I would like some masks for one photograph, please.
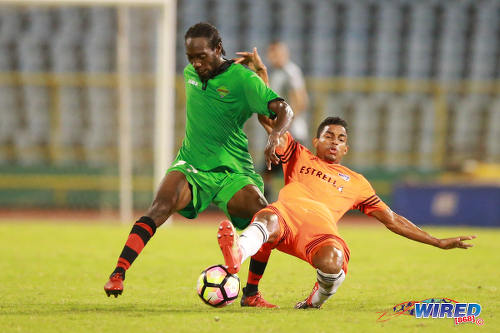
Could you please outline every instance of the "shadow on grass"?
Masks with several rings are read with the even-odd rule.
[[[122,313],[128,316],[134,316],[141,317],[147,315],[154,315],[175,314],[179,313],[186,314],[202,314],[206,313],[213,314],[217,312],[226,314],[241,313],[252,313],[265,311],[271,313],[279,313],[281,309],[274,309],[270,311],[267,309],[241,308],[237,303],[224,308],[217,309],[202,305],[198,306],[173,304],[152,304],[149,306],[143,303],[137,304],[92,304],[74,303],[58,304],[36,303],[30,303],[28,304],[4,304],[0,305],[0,316],[39,315],[64,314],[81,314],[85,313],[90,314],[118,314]]]

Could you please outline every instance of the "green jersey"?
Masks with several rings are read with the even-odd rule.
[[[221,66],[216,75],[206,81],[201,81],[198,75],[191,64],[187,65],[184,71],[186,98],[186,126],[185,137],[176,159],[185,161],[198,170],[208,171],[223,167],[233,172],[242,173],[254,171],[252,159],[248,151],[248,140],[243,130],[244,123],[255,113],[271,117],[272,113],[268,108],[268,103],[280,97],[274,92],[252,71],[239,64],[228,61]]]

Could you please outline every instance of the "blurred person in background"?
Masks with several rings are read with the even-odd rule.
[[[267,51],[267,57],[271,66],[269,69],[269,82],[271,89],[287,101],[294,111],[294,119],[289,130],[298,141],[305,145],[309,145],[308,125],[307,116],[307,109],[309,101],[306,89],[304,77],[302,72],[298,65],[291,61],[289,55],[289,50],[286,44],[280,41],[275,41],[270,44]]]
[[[283,42],[279,41],[274,41],[268,46],[267,53],[267,58],[270,64],[269,71],[269,82],[271,89],[287,101],[294,111],[294,119],[290,127],[290,131],[296,140],[304,145],[309,146],[308,121],[307,109],[309,101],[304,78],[302,71],[299,66],[290,60],[289,50],[287,45]],[[265,195],[269,202],[275,201],[277,198],[278,189],[281,188],[282,172],[280,166],[275,166],[271,171],[263,170],[263,177],[265,185]]]

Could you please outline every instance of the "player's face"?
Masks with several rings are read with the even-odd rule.
[[[269,46],[267,55],[268,59],[272,65],[274,67],[278,68],[282,68],[286,63],[288,56],[287,50],[285,46],[279,43],[275,44],[272,44]]]
[[[316,149],[316,154],[319,158],[328,162],[335,163],[340,163],[343,157],[348,151],[347,138],[347,133],[344,127],[340,125],[329,125],[324,127],[319,138],[314,138],[313,143]]]
[[[212,72],[220,65],[221,59],[221,49],[219,45],[214,49],[210,47],[209,40],[204,37],[187,38],[185,42],[187,59],[193,66],[199,76],[202,80],[210,78]]]

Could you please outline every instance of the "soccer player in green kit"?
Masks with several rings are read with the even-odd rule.
[[[262,117],[276,118],[274,130],[269,135],[265,151],[266,162],[269,168],[271,163],[278,164],[280,159],[274,154],[279,138],[285,133],[293,117],[292,109],[275,93],[268,87],[256,73],[233,61],[224,59],[225,52],[217,28],[207,23],[198,23],[188,29],[185,35],[186,54],[189,62],[184,71],[187,116],[185,138],[175,160],[162,181],[150,208],[133,226],[116,266],[104,288],[107,295],[119,296],[123,291],[123,282],[127,270],[159,227],[176,211],[188,218],[194,218],[212,202],[218,206],[231,220],[236,228],[243,229],[247,226],[255,213],[268,205],[263,195],[263,180],[255,171],[248,149],[248,140],[242,129],[245,122],[255,113]]]

